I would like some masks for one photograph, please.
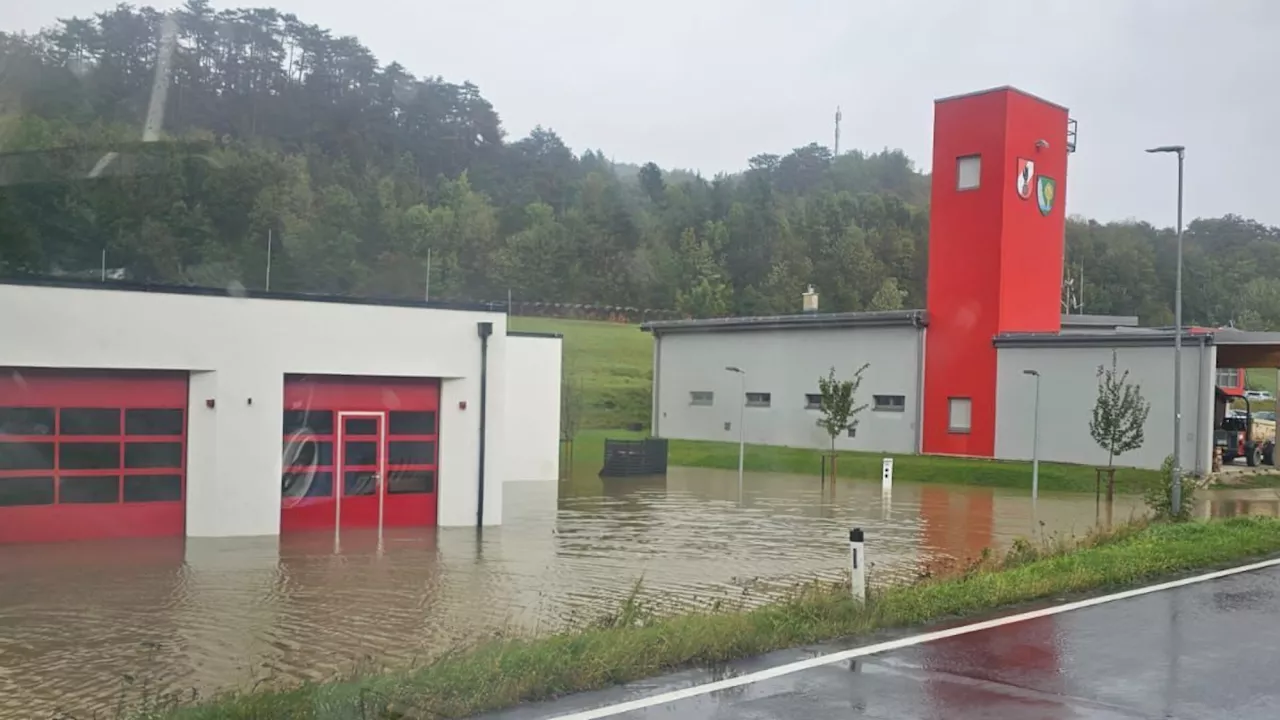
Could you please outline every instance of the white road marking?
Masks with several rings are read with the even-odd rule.
[[[550,720],[596,720],[695,697],[857,658],[978,632],[1026,621],[1055,615],[1258,570],[1280,566],[1280,558],[1260,562],[1195,576],[994,619],[842,651],[794,662],[739,676],[594,709],[554,717]]]

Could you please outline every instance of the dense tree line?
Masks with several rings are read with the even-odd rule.
[[[540,127],[518,141],[505,136],[498,114],[474,85],[416,76],[397,63],[382,64],[361,44],[272,9],[214,10],[206,0],[189,0],[176,15],[178,32],[163,109],[163,143],[139,144],[152,95],[163,14],[151,8],[120,5],[90,17],[67,19],[36,35],[0,35],[0,273],[95,273],[103,262],[141,281],[262,288],[271,244],[271,288],[421,298],[429,272],[432,297],[521,300],[668,308],[699,316],[796,311],[806,284],[821,290],[823,310],[923,307],[929,181],[901,151],[833,153],[819,144],[751,158],[743,172],[708,179],[694,173],[612,163],[600,150],[575,154],[555,132]],[[1186,314],[1191,321],[1280,328],[1280,231],[1240,217],[1196,220],[1187,232]],[[1101,223],[1073,218],[1067,232],[1068,262],[1073,274],[1083,271],[1085,312],[1138,314],[1151,323],[1170,322],[1174,264],[1172,232],[1142,223]]]

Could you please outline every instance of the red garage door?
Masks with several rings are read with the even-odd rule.
[[[185,525],[184,499],[187,380],[186,374],[70,372],[0,368],[0,542],[41,542],[120,537],[182,536]]]
[[[282,532],[350,527],[355,528],[434,526],[436,522],[436,486],[438,427],[439,383],[434,379],[372,378],[320,376],[293,376],[286,378],[283,421]]]

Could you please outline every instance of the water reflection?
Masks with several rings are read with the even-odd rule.
[[[715,601],[748,604],[766,600],[771,589],[814,578],[840,579],[846,571],[848,527],[866,529],[872,582],[906,581],[936,563],[977,556],[987,546],[998,550],[1035,531],[1084,534],[1097,514],[1093,496],[1043,494],[1034,512],[1024,492],[898,483],[887,505],[878,480],[826,483],[809,476],[750,474],[740,499],[736,473],[675,468],[665,477],[604,481],[591,474],[558,483],[511,483],[505,488],[505,525],[478,533],[471,529],[344,532],[336,548],[332,532],[270,538],[173,541],[124,541],[0,548],[0,717],[25,718],[67,712],[111,711],[127,674],[147,678],[154,688],[214,690],[268,678],[285,682],[321,678],[369,664],[403,665],[496,633],[543,632],[611,612],[641,577],[648,595],[668,608]],[[1204,493],[1200,514],[1279,514],[1280,496],[1272,490]],[[1138,499],[1119,497],[1112,512],[1118,522],[1141,510]]]

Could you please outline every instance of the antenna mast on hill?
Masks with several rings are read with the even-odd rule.
[[[835,117],[834,146],[833,155],[838,157],[840,152],[840,125],[842,118],[842,113],[840,107],[837,106]]]

